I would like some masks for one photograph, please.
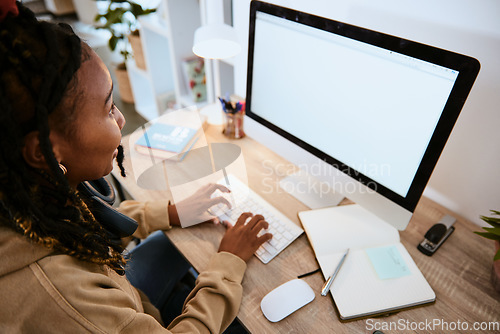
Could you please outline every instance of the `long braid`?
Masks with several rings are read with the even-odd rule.
[[[43,68],[44,85],[41,86],[35,108],[36,122],[38,126],[40,144],[43,155],[47,158],[47,162],[51,171],[52,171],[59,184],[67,193],[69,186],[63,174],[58,167],[58,163],[53,154],[51,144],[49,138],[49,132],[50,132],[48,120],[49,111],[54,109],[61,99],[70,80],[75,70],[68,65],[64,67],[61,73],[66,75],[61,75],[57,69],[57,65],[58,58],[56,54],[59,48],[59,46],[55,37],[55,32],[50,24],[44,21],[40,25],[47,44],[46,64]],[[80,66],[81,43],[78,40],[77,44],[70,45],[70,49],[77,49],[78,55],[75,68]]]
[[[58,166],[50,140],[49,114],[56,112],[59,120],[67,127],[73,111],[59,108],[61,101],[76,83],[75,75],[84,56],[80,39],[74,34],[68,26],[61,26],[46,22],[38,22],[33,13],[18,3],[19,16],[8,16],[0,25],[0,182],[0,224],[12,228],[33,241],[50,248],[57,252],[67,254],[86,261],[109,266],[122,275],[124,260],[121,254],[121,248],[110,241],[104,229],[96,220],[81,197],[71,188]],[[38,131],[41,150],[49,167],[49,173],[35,170],[26,164],[21,153],[25,135],[34,130]]]

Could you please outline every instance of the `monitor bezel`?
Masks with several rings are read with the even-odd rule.
[[[427,184],[455,124],[480,69],[480,63],[474,58],[432,46],[357,26],[303,12],[297,10],[259,1],[252,1],[250,8],[250,17],[248,51],[246,105],[246,115],[262,125],[273,131],[322,160],[340,170],[361,183],[409,211],[413,212]],[[459,73],[413,180],[405,197],[398,194],[358,171],[351,168],[340,161],[319,150],[259,116],[252,111],[253,54],[255,42],[255,25],[257,12],[265,13],[356,40],[458,71]]]

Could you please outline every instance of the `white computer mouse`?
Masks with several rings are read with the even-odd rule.
[[[281,320],[305,305],[311,302],[315,297],[314,291],[312,289],[306,282],[300,279],[293,279],[279,286],[268,293],[261,301],[261,310],[267,319],[272,322],[276,322]]]

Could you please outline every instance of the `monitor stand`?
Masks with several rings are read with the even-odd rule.
[[[343,200],[344,196],[334,191],[328,184],[320,181],[316,178],[303,170],[290,175],[280,180],[279,184],[282,189],[293,196],[298,200],[307,206],[312,209],[316,209],[334,206],[338,205]]]

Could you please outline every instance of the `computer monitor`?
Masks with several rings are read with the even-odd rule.
[[[245,130],[253,137],[308,172],[316,171],[314,176],[331,185],[334,189],[400,230],[405,229],[421,196],[463,106],[480,68],[479,62],[473,58],[406,39],[259,1],[251,1],[250,18]]]

